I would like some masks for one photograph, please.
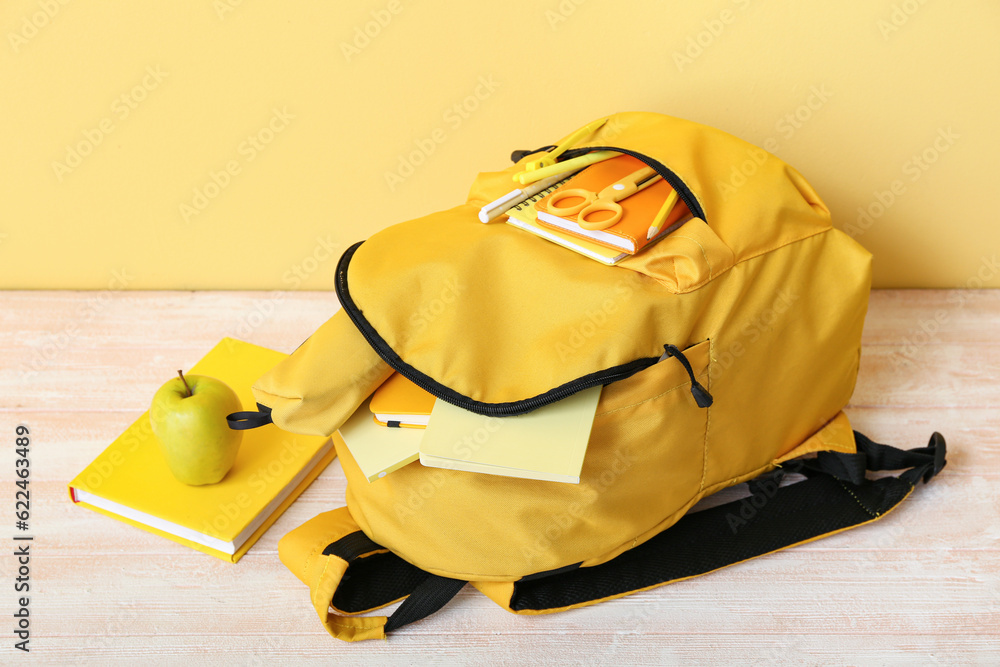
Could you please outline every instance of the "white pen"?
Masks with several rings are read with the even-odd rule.
[[[478,214],[479,220],[483,223],[491,222],[518,204],[523,202],[536,194],[570,176],[570,173],[561,173],[535,182],[522,188],[514,190],[483,207]]]

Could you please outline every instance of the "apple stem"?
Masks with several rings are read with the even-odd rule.
[[[186,398],[194,395],[184,376],[182,370],[178,370],[178,373],[188,392]]]

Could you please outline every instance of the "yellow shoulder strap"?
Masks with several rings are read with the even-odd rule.
[[[430,574],[406,562],[374,542],[362,532],[345,507],[321,514],[284,536],[279,542],[279,558],[310,590],[312,603],[321,621],[331,636],[346,641],[355,641],[385,638],[387,632],[422,618],[442,608],[467,582]],[[391,616],[356,616],[404,599],[402,603]],[[347,583],[344,576],[352,566],[356,567]]]

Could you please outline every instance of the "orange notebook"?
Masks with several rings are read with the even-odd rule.
[[[629,155],[623,155],[589,166],[536,204],[538,223],[543,226],[563,231],[611,248],[634,254],[650,243],[654,242],[672,231],[692,217],[682,200],[676,203],[661,228],[660,233],[651,240],[646,238],[650,225],[671,191],[671,186],[661,179],[652,185],[620,201],[623,212],[621,221],[604,230],[587,230],[577,225],[576,216],[561,217],[549,212],[547,202],[560,191],[575,188],[580,188],[597,193],[614,182],[646,166],[643,162]]]
[[[374,421],[382,426],[417,428],[426,428],[436,400],[434,396],[398,373],[394,373],[373,393],[369,407],[374,416]]]

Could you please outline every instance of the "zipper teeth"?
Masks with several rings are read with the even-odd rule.
[[[642,358],[626,364],[627,368],[608,373],[589,376],[585,379],[578,379],[540,396],[504,404],[492,404],[475,401],[454,392],[445,397],[437,391],[400,359],[396,361],[384,352],[385,342],[372,336],[368,330],[369,325],[356,311],[356,307],[349,295],[346,277],[348,264],[362,241],[347,249],[339,262],[336,279],[336,292],[343,308],[366,341],[388,365],[419,387],[460,408],[487,416],[511,416],[525,413],[557,401],[588,388],[626,378],[657,363],[659,358]]]
[[[491,406],[491,416],[514,415],[531,411],[557,401],[584,390],[631,376],[639,370],[628,372],[619,372],[602,376],[586,381],[566,385],[563,390],[548,395],[543,399],[534,398],[518,401],[516,407],[500,406]],[[460,405],[465,409],[470,409]]]
[[[693,215],[707,222],[704,211],[688,186],[672,171],[660,162],[639,152],[611,146],[594,146],[568,150],[561,156],[562,160],[568,159],[596,151],[613,151],[632,156],[651,167],[678,193],[678,197],[683,201]]]

